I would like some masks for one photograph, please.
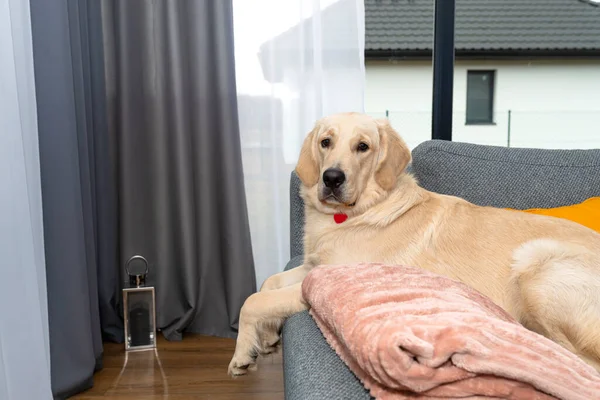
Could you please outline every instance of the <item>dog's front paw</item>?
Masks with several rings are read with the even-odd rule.
[[[232,377],[244,375],[251,371],[256,370],[256,356],[247,354],[241,356],[235,355],[234,356],[231,361],[228,368],[228,374]]]
[[[278,332],[268,332],[262,340],[262,344],[260,352],[263,355],[271,354],[277,352],[281,344],[280,336]]]

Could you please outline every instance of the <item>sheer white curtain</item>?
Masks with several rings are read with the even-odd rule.
[[[37,126],[29,2],[18,0],[1,0],[0,5],[0,399],[51,399],[49,341],[46,286],[43,240],[42,209],[37,131]]]
[[[235,41],[236,73],[245,180],[258,287],[269,275],[281,271],[289,259],[289,180],[304,138],[318,118],[332,113],[346,111],[364,111],[364,0],[233,0]]]

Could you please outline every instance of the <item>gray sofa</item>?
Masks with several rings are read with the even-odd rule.
[[[413,160],[409,169],[416,177],[422,187],[435,192],[459,196],[476,204],[521,209],[539,207],[552,207],[577,203],[594,196],[600,196],[600,150],[548,150],[496,147],[432,140],[421,144],[413,150]],[[285,396],[286,400],[366,400],[372,398],[358,380],[329,346],[308,312],[302,312],[291,317],[285,322],[282,333],[284,369]],[[302,201],[298,194],[299,178],[292,173],[290,190],[291,222],[291,259],[285,269],[294,268],[302,263],[304,210]]]

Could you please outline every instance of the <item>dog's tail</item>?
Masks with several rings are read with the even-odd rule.
[[[579,245],[550,239],[537,239],[525,243],[514,252],[513,257],[511,284],[513,298],[511,303],[516,304],[516,315],[526,327],[543,335],[564,346],[600,372],[600,266],[597,255],[592,254],[588,249]]]

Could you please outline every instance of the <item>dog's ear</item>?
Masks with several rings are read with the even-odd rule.
[[[319,173],[318,163],[314,153],[314,138],[317,134],[320,128],[318,124],[313,129],[306,137],[303,144],[295,170],[296,173],[302,182],[306,187],[311,187],[318,183]]]
[[[396,186],[398,179],[404,172],[408,164],[411,160],[411,154],[409,148],[396,131],[392,127],[387,119],[377,120],[378,129],[380,138],[380,150],[378,163],[376,167],[375,177],[376,183],[385,190],[391,190]]]

